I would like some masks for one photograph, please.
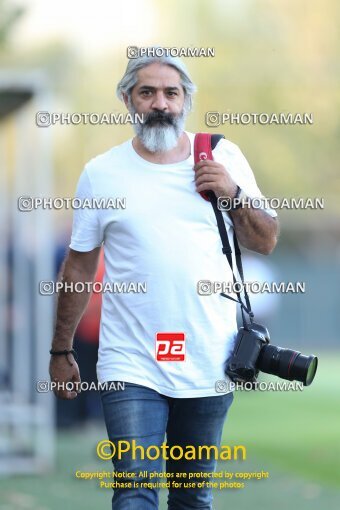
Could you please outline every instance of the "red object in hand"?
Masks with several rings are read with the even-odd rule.
[[[196,133],[194,141],[194,158],[195,164],[203,160],[213,160],[211,145],[211,134],[207,133]],[[200,194],[205,200],[210,201],[209,196],[207,192],[200,192]]]

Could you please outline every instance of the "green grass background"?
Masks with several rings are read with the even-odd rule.
[[[243,490],[229,489],[214,492],[214,509],[221,510],[227,508],[273,510],[284,510],[294,508],[314,510],[321,508],[331,510],[340,508],[340,412],[339,408],[340,364],[337,354],[321,355],[319,368],[314,384],[300,392],[237,392],[224,429],[223,444],[244,444],[247,449],[247,459],[243,461],[226,461],[219,464],[218,468],[230,471],[270,471],[269,480],[249,480]],[[111,489],[99,489],[97,480],[87,481],[74,479],[75,470],[103,470],[112,469],[96,458],[95,447],[98,440],[106,437],[105,428],[96,426],[58,433],[56,472],[37,476],[23,476],[0,480],[0,510],[77,510],[110,509]],[[166,491],[160,491],[160,510],[166,510]]]
[[[244,444],[247,448],[248,460],[259,459],[272,462],[279,468],[297,476],[301,476],[318,483],[340,488],[340,397],[339,393],[340,381],[340,361],[338,353],[333,356],[320,356],[318,369],[314,382],[302,391],[270,392],[237,392],[225,427],[223,440],[225,444]],[[261,380],[269,379],[262,375]]]

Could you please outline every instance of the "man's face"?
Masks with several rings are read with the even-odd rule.
[[[172,66],[153,63],[139,70],[137,74],[138,80],[132,91],[130,102],[125,95],[124,99],[128,108],[131,113],[143,114],[144,118],[144,123],[138,123],[134,125],[134,130],[147,150],[151,152],[162,152],[170,150],[176,146],[179,138],[183,131],[186,114],[184,106],[185,100],[185,96],[179,73]]]
[[[168,65],[162,65],[158,63],[153,63],[137,71],[138,81],[132,91],[131,99],[134,106],[139,114],[146,114],[156,110],[178,115],[181,113],[184,105],[184,93],[179,74],[176,69]]]

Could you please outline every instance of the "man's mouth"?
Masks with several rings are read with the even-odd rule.
[[[173,126],[174,124],[174,117],[172,114],[164,113],[152,112],[148,114],[147,113],[144,123],[144,125],[151,126]]]

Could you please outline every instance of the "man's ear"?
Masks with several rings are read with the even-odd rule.
[[[128,95],[126,93],[122,93],[123,100],[125,104],[125,105],[128,109]]]

